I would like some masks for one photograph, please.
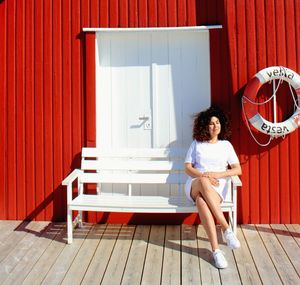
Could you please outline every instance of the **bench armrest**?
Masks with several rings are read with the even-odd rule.
[[[73,182],[73,181],[77,179],[82,172],[82,170],[77,169],[73,170],[62,182],[62,185],[66,185],[66,186]]]
[[[66,185],[67,187],[67,204],[69,205],[72,199],[72,184],[74,180],[78,179],[80,175],[82,172],[82,170],[76,169],[75,169],[62,181],[62,185]]]
[[[242,183],[240,179],[237,175],[233,175],[235,176],[231,176],[231,178],[234,188],[240,186],[242,186]]]

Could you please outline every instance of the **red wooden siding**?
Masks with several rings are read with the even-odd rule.
[[[240,100],[247,82],[258,70],[274,65],[287,66],[300,74],[300,0],[223,0],[71,0],[0,0],[0,178],[0,219],[64,220],[66,212],[66,192],[61,186],[61,181],[71,170],[80,165],[80,151],[82,146],[95,145],[95,95],[94,34],[81,32],[83,27],[141,27],[222,24],[224,29],[211,31],[211,59],[212,101],[220,105],[229,112],[233,123],[233,134],[232,141],[239,155],[243,169],[243,186],[239,196],[238,216],[241,223],[300,223],[300,183],[299,130],[282,139],[275,140],[267,147],[260,147],[251,138],[243,120]],[[285,119],[292,111],[292,102],[286,95],[289,91],[287,86],[278,96],[278,112],[280,120]],[[130,215],[113,215],[108,221],[127,220]],[[263,87],[259,95],[260,100],[271,94]],[[270,115],[270,107],[261,108],[262,113],[267,119]],[[90,214],[89,219],[94,220],[102,215]],[[259,140],[266,141],[266,137],[256,134]]]

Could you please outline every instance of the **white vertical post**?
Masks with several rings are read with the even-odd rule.
[[[128,184],[128,196],[132,196],[132,184]]]

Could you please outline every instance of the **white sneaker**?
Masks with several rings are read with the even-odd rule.
[[[214,258],[215,265],[217,268],[222,269],[226,268],[228,265],[227,260],[225,258],[224,254],[220,249],[216,249],[213,253],[213,260]]]
[[[234,249],[236,249],[240,247],[240,243],[236,236],[232,231],[232,230],[228,228],[224,233],[224,236],[228,246],[230,248],[233,250]]]

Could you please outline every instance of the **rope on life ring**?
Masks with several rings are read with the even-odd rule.
[[[247,124],[249,123],[256,129],[261,132],[270,136],[270,141],[266,144],[260,144],[255,138],[251,132],[250,126],[248,125],[251,134],[257,143],[264,146],[269,144],[272,138],[277,137],[282,137],[296,130],[300,125],[300,109],[299,105],[300,101],[300,75],[288,68],[280,66],[273,66],[264,69],[255,74],[247,85],[242,98],[242,103],[243,111]],[[257,106],[264,104],[273,99],[282,81],[288,82],[295,106],[294,113],[286,120],[282,122],[273,123],[265,119],[259,114]],[[279,79],[279,82],[272,96],[264,102],[259,103],[255,102],[257,94],[262,85],[275,79]],[[292,87],[294,88],[297,98],[294,97],[294,93]]]

